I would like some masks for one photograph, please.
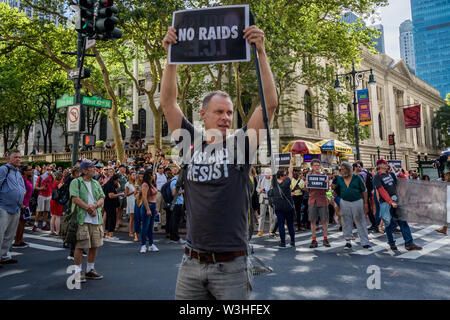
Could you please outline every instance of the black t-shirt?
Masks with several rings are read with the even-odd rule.
[[[374,180],[374,184],[376,189],[383,187],[392,199],[392,196],[397,196],[397,192],[396,188],[397,184],[397,177],[392,173],[391,172],[387,173],[381,173],[379,172],[375,175]],[[380,196],[380,203],[383,202],[387,202],[383,199],[384,198]]]
[[[281,189],[283,193],[285,198],[292,204],[293,204],[293,199],[292,199],[290,186],[291,184],[291,180],[290,178],[286,178],[280,185],[279,183]]]
[[[241,166],[233,164],[236,154],[238,161],[244,154],[248,160],[249,148],[248,138],[244,134],[245,140],[245,147],[239,143],[234,156],[230,150],[230,141],[241,134],[246,132],[246,127],[237,130],[234,135],[227,137],[226,142],[214,144],[207,144],[201,140],[202,133],[194,128],[189,121],[183,118],[181,128],[190,133],[190,143],[194,148],[190,159],[185,155],[184,162],[188,164],[184,176],[185,200],[187,224],[187,241],[194,249],[216,252],[223,252],[247,250],[248,228],[248,220],[247,215],[249,207],[247,181],[245,175],[249,176],[251,165],[247,162]],[[184,138],[178,138],[179,142]]]
[[[118,198],[111,199],[109,196],[109,193],[112,193],[117,194],[117,190],[114,185],[108,183],[104,185],[104,192],[105,196],[104,205],[105,210],[109,209],[113,209],[119,207],[119,202]]]

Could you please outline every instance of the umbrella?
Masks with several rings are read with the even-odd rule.
[[[445,149],[447,150],[442,151],[441,155],[442,154],[445,155],[450,156],[450,148]]]
[[[332,139],[330,140],[325,139],[315,143],[318,147],[319,146],[322,151],[329,151],[337,153],[340,153],[353,154],[353,152],[352,147],[349,146],[341,141]]]
[[[297,154],[321,154],[321,151],[319,147],[313,143],[307,141],[299,140],[295,140],[297,141],[292,141],[284,148],[283,153],[290,152],[294,155]]]

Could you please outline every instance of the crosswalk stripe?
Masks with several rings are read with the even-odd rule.
[[[300,237],[296,232],[295,236],[296,240],[296,246],[297,244],[299,245],[308,244],[311,242],[312,236],[311,232],[307,233],[300,233]],[[339,228],[335,228],[333,229],[329,229],[328,235],[328,239],[336,238],[337,237],[343,233],[339,231],[338,232],[330,235],[330,231],[334,231],[338,229]],[[268,239],[265,241],[272,242],[279,242],[279,239],[275,238],[273,239]],[[298,241],[298,238],[304,238],[302,237],[306,237],[310,239],[306,240],[298,242]],[[323,236],[317,238],[317,241],[322,240],[323,240]],[[322,229],[320,232],[316,232],[316,235],[322,233]],[[286,231],[286,236],[290,236],[287,230]]]
[[[44,245],[32,243],[28,243],[31,248],[39,249],[47,251],[58,251],[65,250],[62,248],[58,248]]]
[[[11,256],[16,256],[23,255],[23,253],[15,252],[9,252]]]
[[[396,258],[409,259],[416,259],[424,255],[439,249],[440,248],[446,245],[450,244],[450,237],[444,237],[427,244],[423,246],[422,250],[418,250],[410,251],[404,254],[396,256]],[[430,238],[421,238],[422,240],[426,240]]]
[[[386,243],[382,243],[372,248],[374,250],[370,251],[363,249],[352,252],[352,254],[363,255],[367,255],[371,254],[385,250],[390,250],[390,246]],[[412,234],[413,239],[416,239],[421,237],[434,231],[438,226],[433,225]],[[397,247],[400,245],[404,244],[405,240],[401,237],[396,239],[396,243]]]
[[[305,230],[307,231],[296,231],[295,234],[297,239],[297,236],[302,237],[307,236],[311,236],[311,231],[309,230]],[[263,234],[262,236],[257,236],[256,234],[252,237],[252,241],[254,239],[260,239],[269,238],[269,242],[270,241],[278,241],[276,240],[270,239],[269,236],[268,232],[267,234]],[[338,230],[339,226],[337,225],[338,226],[333,226],[328,228],[328,232]],[[323,233],[323,229],[321,228],[320,230],[316,231],[316,234],[320,234]],[[288,233],[287,227],[286,229],[285,227],[286,233]]]
[[[327,251],[341,247],[345,246],[346,242],[346,240],[344,239],[342,240],[338,240],[340,241],[330,243],[331,247],[323,247],[315,248],[315,250],[322,251]],[[378,233],[376,234],[369,234],[369,241],[373,242],[373,239],[375,239],[383,235],[383,234]],[[363,249],[366,250],[368,249]]]
[[[50,237],[27,234],[24,234],[23,237],[26,238],[41,240],[46,241],[61,243],[63,243],[62,239]]]

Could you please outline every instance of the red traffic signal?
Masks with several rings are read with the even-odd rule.
[[[95,135],[84,135],[83,138],[83,145],[86,146],[95,146]]]

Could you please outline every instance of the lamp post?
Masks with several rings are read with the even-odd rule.
[[[390,161],[391,159],[392,161],[392,148],[389,148]]]
[[[418,162],[420,162],[420,157],[421,153],[419,151],[417,154]]]
[[[36,135],[37,137],[38,143],[37,148],[38,146],[38,152],[39,150],[39,141],[41,136],[41,132],[42,131],[38,130]]]
[[[357,115],[357,105],[358,103],[356,97],[356,91],[358,87],[361,80],[364,79],[364,74],[370,71],[369,80],[369,85],[372,87],[377,84],[374,78],[372,69],[364,70],[360,71],[356,71],[354,62],[352,62],[352,71],[348,73],[342,74],[336,74],[336,78],[334,88],[338,93],[341,89],[340,83],[339,81],[339,77],[345,77],[345,80],[349,82],[351,87],[353,91],[353,105],[355,121],[354,127],[355,133],[355,138],[356,156],[357,160],[360,160],[359,139],[359,123]]]
[[[377,154],[378,158],[376,159],[380,159],[380,148],[381,147],[377,146]]]

